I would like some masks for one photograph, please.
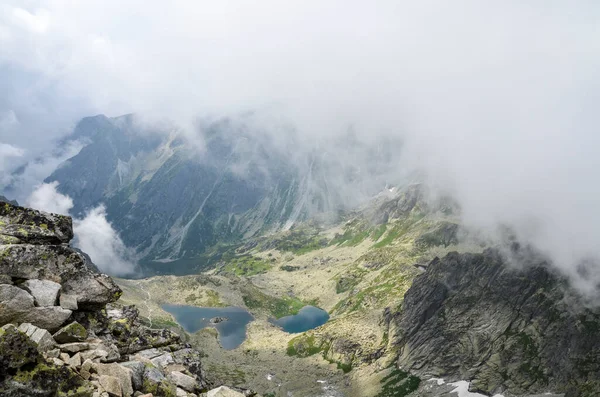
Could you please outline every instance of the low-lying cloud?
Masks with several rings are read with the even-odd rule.
[[[118,0],[76,2],[7,0],[0,7],[0,99],[0,114],[9,115],[0,126],[0,142],[28,149],[62,133],[79,117],[99,112],[114,115],[136,112],[149,121],[165,118],[173,120],[190,136],[196,136],[197,117],[234,115],[251,110],[260,116],[260,127],[273,132],[274,141],[287,142],[290,136],[283,124],[295,131],[293,148],[297,151],[324,150],[323,146],[352,130],[362,141],[386,135],[403,142],[398,173],[420,169],[431,185],[458,198],[466,224],[493,231],[498,224],[509,225],[519,236],[551,256],[556,267],[579,282],[586,291],[595,290],[599,272],[596,267],[583,278],[577,270],[581,262],[600,257],[600,187],[597,182],[600,165],[600,114],[597,110],[600,96],[600,4],[595,2],[523,1],[483,2],[477,1],[361,2],[263,1],[258,4],[241,1],[215,2],[187,2],[131,1],[126,8]],[[364,157],[354,156],[358,168]]]
[[[111,275],[121,276],[134,274],[135,268],[135,262],[130,252],[106,218],[106,209],[102,204],[87,212],[83,218],[73,218],[74,237],[74,245],[89,255],[100,270]],[[73,200],[68,196],[57,192],[58,181],[52,183],[39,185],[27,200],[26,205],[39,210],[67,215],[73,206]]]

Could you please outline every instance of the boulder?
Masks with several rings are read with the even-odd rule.
[[[76,310],[78,310],[77,296],[63,293],[62,292],[59,298],[59,304],[62,308],[75,311]]]
[[[206,394],[207,397],[245,397],[243,393],[236,391],[225,386],[222,386],[215,389],[208,391]]]
[[[53,306],[56,304],[61,285],[55,282],[48,280],[31,279],[24,282],[19,286],[29,292],[34,298],[36,306],[44,307],[47,306]]]
[[[40,357],[36,344],[24,333],[18,330],[16,326],[9,324],[0,328],[0,379],[4,377],[10,371],[15,371],[27,364],[36,362]]]
[[[94,363],[92,366],[92,371],[97,373],[100,377],[104,376],[108,376],[113,377],[117,379],[123,396],[128,397],[133,395],[132,374],[132,370],[120,365],[115,363],[107,364]]]
[[[174,384],[178,387],[186,391],[191,393],[195,392],[198,386],[196,379],[188,375],[182,373],[178,371],[174,371],[169,374],[169,377]]]
[[[41,352],[45,352],[54,348],[56,343],[51,334],[46,330],[35,326],[29,323],[22,323],[18,328],[20,331],[25,333],[32,341],[36,343],[39,351]]]
[[[74,368],[80,367],[82,363],[82,360],[81,353],[77,353],[71,357],[67,362],[68,365]]]
[[[121,362],[120,365],[131,370],[132,372],[132,383],[134,390],[138,390],[142,389],[143,385],[143,378],[145,369],[145,365],[139,361],[129,361],[125,362]]]
[[[24,242],[32,244],[60,244],[67,243],[73,238],[72,221],[71,217],[60,215],[47,213],[27,208],[21,207],[8,203],[3,203],[0,207],[0,234],[8,236],[12,236]]]
[[[6,284],[0,284],[0,325],[12,322],[16,322],[15,320],[34,309],[34,298],[25,291],[15,286]]]
[[[42,279],[54,281],[61,284],[65,294],[76,295],[79,309],[92,308],[99,308],[118,299],[122,292],[109,276],[96,273],[85,265],[83,256],[68,246],[58,245],[45,245],[18,244],[14,245],[0,245],[0,273],[13,277],[27,279]]]
[[[99,379],[99,383],[102,388],[112,397],[123,397],[123,395],[119,381],[119,379],[115,377],[106,375],[102,375]]]
[[[24,290],[15,286],[3,284],[0,287],[0,324],[13,323],[30,323],[38,327],[53,331],[59,328],[70,316],[72,312],[58,307],[33,307],[34,299],[32,296]]]
[[[13,278],[9,276],[4,274],[0,274],[0,284],[6,284],[11,285],[13,284],[12,279]]]
[[[58,358],[61,352],[60,353],[60,349],[56,348],[49,350],[44,353],[46,358]]]
[[[152,359],[151,360],[152,364],[158,367],[162,367],[163,368],[170,364],[174,364],[174,359],[172,354],[170,353],[165,353],[161,355]]]
[[[67,343],[78,342],[82,342],[86,340],[88,336],[87,330],[83,326],[77,322],[72,322],[62,328],[53,335],[55,341],[62,344]]]
[[[35,307],[29,311],[15,318],[15,321],[19,323],[28,322],[38,327],[46,329],[51,332],[53,332],[60,328],[71,315],[73,311],[64,309],[55,305],[54,307]]]

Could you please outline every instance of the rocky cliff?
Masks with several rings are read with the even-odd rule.
[[[480,254],[466,254],[450,253],[442,259],[435,258],[423,273],[416,278],[405,296],[402,311],[395,317],[401,333],[396,341],[400,354],[398,363],[401,368],[426,378],[435,377],[450,380],[471,380],[471,389],[488,394],[508,392],[515,394],[550,392],[560,392],[570,396],[599,396],[600,389],[600,310],[586,307],[577,293],[563,280],[549,270],[546,263],[528,250],[514,246],[512,254],[513,266],[508,266],[503,256],[497,250],[489,249]]]
[[[148,328],[139,324],[135,307],[115,304],[122,292],[110,277],[96,272],[83,255],[68,245],[73,236],[71,218],[64,216],[44,213],[2,202],[0,211],[0,396],[79,396],[83,397],[146,396],[195,396],[208,389],[200,359],[201,353],[184,344],[178,335],[168,330]],[[208,396],[221,396],[224,389],[209,392]],[[231,391],[233,396],[242,394]]]

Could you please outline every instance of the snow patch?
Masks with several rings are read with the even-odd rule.
[[[456,388],[449,393],[457,393],[459,397],[486,397],[486,396],[482,394],[469,392],[469,388],[470,382],[464,381],[458,381],[460,382],[450,383],[451,386],[455,386]],[[497,394],[492,397],[504,397],[504,396],[500,394]]]

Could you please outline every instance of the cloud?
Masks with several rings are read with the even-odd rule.
[[[36,156],[34,152],[29,151],[15,147],[11,145],[0,143],[0,192],[19,201],[26,201],[41,182],[55,170],[64,162],[78,153],[85,144],[80,141],[64,141],[53,150],[47,149]]]
[[[423,170],[429,183],[459,198],[467,224],[490,231],[500,224],[510,225],[521,238],[532,243],[552,257],[556,266],[574,279],[585,282],[576,269],[585,258],[600,257],[600,187],[597,183],[600,112],[596,111],[600,95],[599,3],[584,1],[569,2],[505,1],[493,4],[471,0],[455,2],[433,0],[416,2],[396,1],[361,2],[271,1],[186,2],[132,1],[125,8],[120,1],[7,1],[0,6],[0,111],[13,110],[20,123],[20,135],[0,130],[0,141],[29,149],[63,133],[79,117],[96,113],[117,114],[137,112],[146,120],[171,119],[193,136],[198,116],[236,115],[249,110],[260,116],[260,127],[273,132],[274,140],[301,153],[323,150],[352,129],[361,141],[374,141],[383,135],[403,142],[401,151],[395,147],[401,162],[398,173],[414,169]],[[365,157],[340,151],[362,168]],[[292,126],[295,132],[293,145],[281,125]]]
[[[4,185],[4,184],[8,183],[10,179],[9,174],[15,162],[15,160],[20,158],[24,155],[25,151],[18,147],[8,144],[0,142],[0,184]]]
[[[73,218],[74,237],[74,245],[89,255],[101,271],[117,276],[130,275],[135,272],[135,263],[130,252],[106,218],[106,208],[101,205],[87,212],[83,218]],[[73,202],[70,197],[57,192],[58,181],[46,184],[42,184],[37,187],[28,199],[26,205],[33,208],[43,211],[67,215],[73,206]]]
[[[58,182],[53,182],[48,184],[41,184],[32,192],[31,196],[27,199],[26,204],[29,207],[37,209],[42,211],[60,214],[67,215],[73,206],[73,200],[68,196],[62,194],[57,191]]]
[[[135,270],[134,262],[131,258],[131,252],[124,244],[110,223],[106,220],[106,210],[104,206],[100,205],[87,213],[83,219],[74,219],[74,223],[75,245],[90,256],[92,260],[98,267],[102,271],[116,276],[131,275]]]

